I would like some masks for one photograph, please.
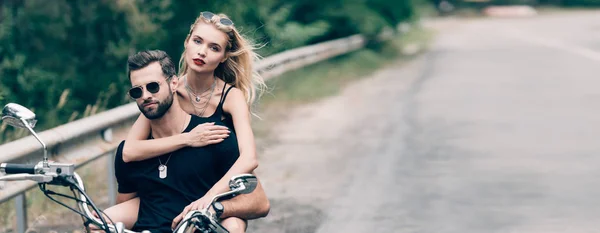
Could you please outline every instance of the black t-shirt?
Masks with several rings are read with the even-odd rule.
[[[115,161],[115,172],[118,184],[118,193],[131,193],[136,192],[140,199],[140,204],[137,221],[132,230],[136,231],[149,230],[153,232],[172,232],[170,228],[173,219],[182,212],[185,207],[203,196],[217,181],[223,177],[239,156],[239,150],[236,136],[232,127],[214,116],[203,118],[192,115],[190,123],[184,132],[188,132],[196,126],[206,122],[213,122],[217,125],[227,125],[232,132],[223,142],[203,147],[186,147],[168,154],[142,161],[125,163],[122,158],[122,152],[125,141],[121,142],[117,150]],[[167,165],[167,176],[163,179],[159,177],[158,167],[161,163]]]

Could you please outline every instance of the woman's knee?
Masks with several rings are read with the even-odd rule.
[[[235,217],[228,217],[230,218],[222,219],[221,224],[231,233],[245,233],[247,225],[247,223],[245,220]]]

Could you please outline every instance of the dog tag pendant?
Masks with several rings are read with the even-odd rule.
[[[159,172],[159,178],[164,179],[167,177],[167,167],[168,166],[160,164],[158,168]]]

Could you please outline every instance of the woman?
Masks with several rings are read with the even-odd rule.
[[[252,65],[257,55],[253,52],[253,48],[246,39],[239,34],[232,21],[222,14],[216,15],[209,12],[202,12],[191,26],[190,31],[184,42],[184,51],[181,57],[179,75],[180,83],[177,94],[181,107],[187,112],[212,122],[200,125],[190,132],[167,138],[151,140],[147,140],[151,131],[149,120],[141,114],[130,131],[123,149],[123,158],[126,162],[143,160],[156,157],[179,149],[188,146],[207,146],[222,142],[228,135],[231,130],[236,137],[239,149],[239,157],[226,174],[202,197],[185,208],[179,218],[188,211],[204,208],[213,196],[229,190],[228,181],[232,176],[242,173],[251,173],[258,167],[254,137],[250,123],[251,114],[250,105],[256,97],[257,89],[265,87],[264,81],[253,69]],[[245,222],[238,218],[227,218],[222,222],[225,227],[239,225],[245,226]]]

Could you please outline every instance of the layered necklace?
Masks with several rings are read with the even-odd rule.
[[[200,92],[195,91],[189,84],[187,80],[187,75],[185,75],[184,78],[184,84],[193,107],[194,107],[194,111],[196,115],[202,117],[204,114],[214,93],[214,92],[216,85],[216,77],[214,77],[212,85],[204,91]],[[205,103],[204,101],[203,103],[202,99],[206,99]],[[194,98],[191,97],[193,96]]]

